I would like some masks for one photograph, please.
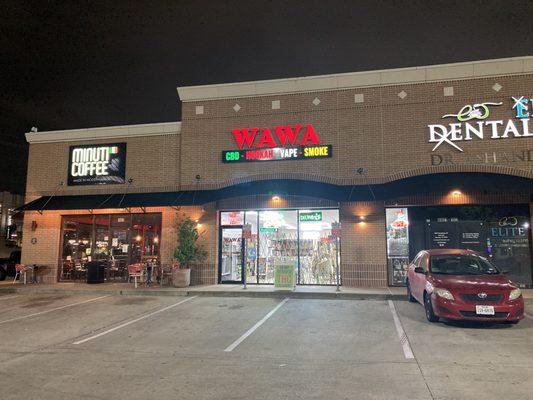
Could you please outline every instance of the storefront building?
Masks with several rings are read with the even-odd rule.
[[[196,221],[208,259],[192,268],[192,284],[238,283],[273,284],[276,264],[295,265],[299,285],[334,285],[372,287],[403,285],[407,264],[421,248],[467,248],[483,252],[525,288],[532,286],[533,136],[533,56],[508,59],[277,80],[177,88],[182,105],[182,122],[176,122],[61,131],[26,133],[30,145],[26,201],[24,212],[22,263],[46,265],[41,278],[47,282],[83,279],[86,262],[100,258],[108,261],[108,279],[123,279],[128,264],[156,257],[162,265],[172,265],[176,241],[175,218],[187,216]]]

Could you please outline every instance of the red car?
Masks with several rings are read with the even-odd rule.
[[[445,250],[424,250],[419,252],[408,268],[407,291],[409,301],[413,302],[417,301],[424,305],[427,319],[431,322],[436,322],[441,318],[457,320],[492,321],[516,324],[524,317],[524,301],[520,288],[511,281],[486,258],[474,251],[458,249],[447,249]]]

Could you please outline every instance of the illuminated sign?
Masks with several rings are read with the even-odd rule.
[[[222,152],[222,163],[234,163],[268,161],[295,160],[299,160],[323,158],[328,158],[332,157],[332,145],[322,145],[320,140],[312,124],[308,124],[304,126],[300,124],[290,125],[276,126],[272,129],[268,128],[241,128],[232,130],[233,137],[238,147],[236,150],[226,150]]]
[[[116,143],[112,144],[92,145],[71,146],[69,153],[68,185],[83,185],[106,184],[121,184],[125,183],[126,143]]]
[[[247,128],[233,129],[232,133],[239,149],[248,148],[267,148],[284,147],[290,145],[304,146],[311,145],[317,145],[321,144],[312,124],[307,124],[303,130],[300,123],[295,125],[275,126],[272,131],[269,127],[261,128]]]
[[[322,212],[320,211],[317,211],[313,212],[300,212],[299,215],[299,220],[303,222],[308,222],[312,221],[313,222],[318,221],[322,221]]]
[[[511,109],[515,111],[515,116],[519,121],[511,119],[507,120],[488,120],[492,107],[502,106],[503,102],[487,102],[470,105],[466,105],[456,114],[445,114],[441,118],[455,118],[459,123],[451,123],[447,125],[437,124],[428,125],[430,138],[429,143],[436,143],[432,150],[433,152],[440,146],[445,143],[459,151],[464,151],[454,142],[465,141],[470,141],[475,138],[480,139],[488,138],[493,139],[507,139],[511,137],[533,137],[533,131],[529,131],[529,124],[530,108],[533,107],[533,99],[529,99],[523,96],[519,97],[512,97],[514,104]]]
[[[230,150],[222,152],[222,163],[228,163],[250,162],[269,161],[294,160],[300,160],[322,158],[328,158],[332,157],[332,145],[324,145],[322,146],[306,146],[283,148],[272,148],[257,150]]]

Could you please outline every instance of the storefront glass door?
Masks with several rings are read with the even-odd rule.
[[[263,284],[267,283],[270,284],[274,283],[274,272],[276,264],[290,264],[297,268],[298,260],[298,241],[297,210],[266,210],[259,212],[259,246],[258,271],[258,283]]]
[[[300,263],[299,284],[322,285],[335,285],[337,281],[338,245],[338,239],[332,235],[332,223],[339,223],[339,215],[338,210],[299,210],[299,223]]]
[[[220,280],[222,283],[235,282],[235,283],[242,282],[243,260],[242,233],[242,227],[225,227],[222,228],[221,243],[221,261]]]
[[[340,239],[333,235],[332,227],[339,222],[339,211],[335,209],[324,209],[320,210],[268,210],[230,211],[221,213],[221,251],[219,271],[221,283],[243,283],[243,271],[248,284],[274,284],[276,265],[293,265],[297,271],[296,282],[303,285],[337,285],[337,268],[339,264]]]

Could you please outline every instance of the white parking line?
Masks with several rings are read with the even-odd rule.
[[[9,296],[0,296],[0,300],[15,298],[21,296],[19,295],[13,295]]]
[[[232,351],[249,336],[264,323],[281,307],[290,299],[286,298],[278,304],[267,314],[259,321],[223,351],[227,352],[231,352]]]
[[[35,316],[46,314],[51,312],[83,304],[91,302],[108,297],[110,297],[110,295],[104,295],[106,296],[102,296],[83,301],[69,304],[51,309],[27,315],[13,318],[6,320],[0,321],[0,324],[2,324],[18,320],[20,320],[28,318]]]
[[[403,349],[404,355],[406,359],[413,359],[414,357],[409,341],[405,332],[402,326],[398,315],[392,300],[388,300],[389,307],[393,316],[394,322],[397,332],[399,338]]]
[[[133,320],[127,322],[105,331],[89,337],[72,343],[75,345],[78,345],[100,337],[113,332],[117,330],[137,322],[152,316],[170,309],[189,301],[199,296],[193,296],[188,298],[177,303],[171,305],[150,313],[143,315]]]
[[[533,316],[526,313],[524,313],[525,316],[530,319],[533,319]]]

